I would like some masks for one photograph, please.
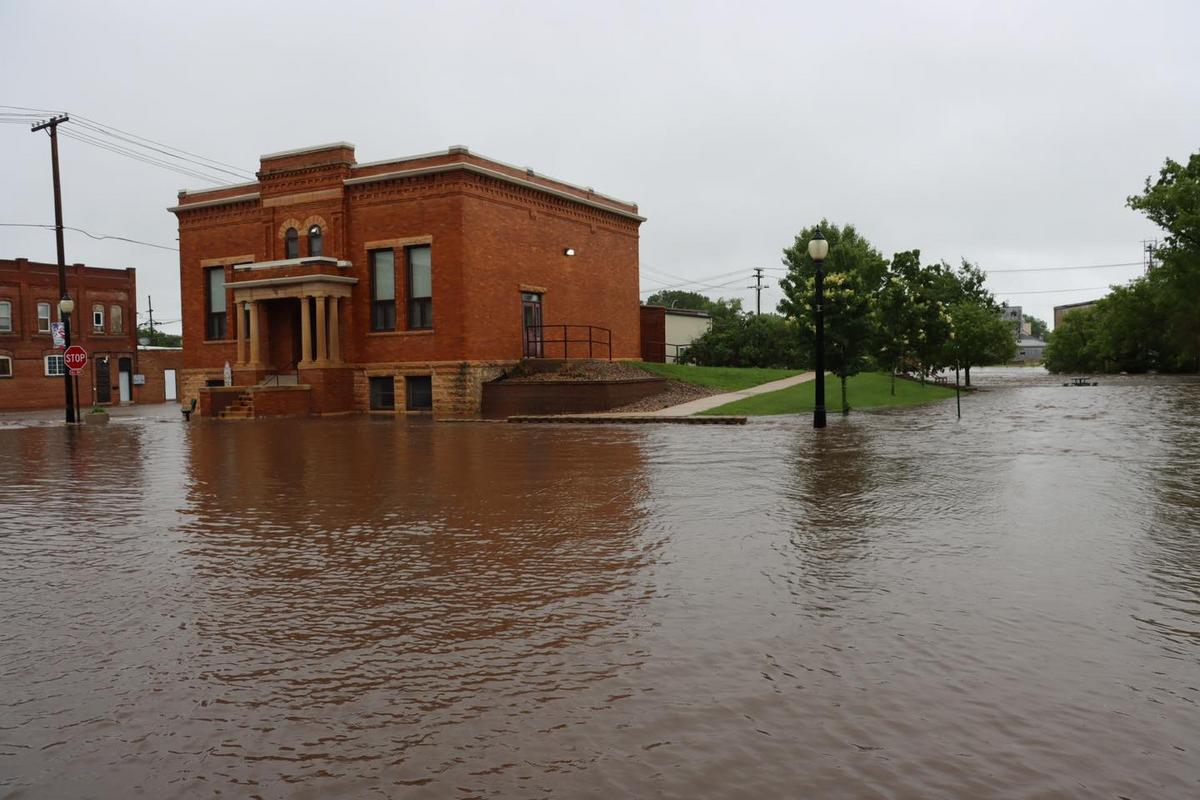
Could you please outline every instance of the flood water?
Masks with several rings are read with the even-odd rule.
[[[961,423],[952,403],[839,418],[818,435],[804,418],[753,419],[747,426],[576,427],[408,422],[369,418],[183,424],[174,412],[70,431],[56,424],[0,427],[0,798],[276,797],[1197,798],[1200,788],[1200,384],[1188,380],[1099,378],[1100,387],[1066,388],[1029,370],[973,372],[990,389],[964,398]]]

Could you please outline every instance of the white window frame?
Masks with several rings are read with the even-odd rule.
[[[0,333],[10,333],[13,331],[12,318],[13,303],[6,299],[4,300],[0,300],[0,306],[7,306],[7,327],[0,327]]]
[[[44,356],[44,374],[48,377],[60,377],[67,372],[62,355],[51,354]],[[52,362],[58,364],[58,371],[52,371],[51,366]]]
[[[102,334],[105,333],[104,326],[104,321],[105,313],[103,304],[94,304],[92,310],[93,332]]]
[[[7,369],[0,371],[0,379],[5,379],[14,378],[13,374],[12,357],[7,355],[0,355],[0,363],[7,363]]]
[[[52,304],[44,301],[37,302],[37,333],[50,333],[52,320]],[[44,319],[41,313],[43,307],[45,307],[47,313]],[[42,326],[42,320],[46,319],[46,325],[44,329]]]

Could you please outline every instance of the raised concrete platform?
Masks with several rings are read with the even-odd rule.
[[[581,414],[559,415],[529,415],[508,417],[509,423],[556,423],[579,424],[673,424],[696,425],[745,425],[748,419],[743,416],[696,416],[692,417],[672,416],[658,416],[651,413],[646,414],[618,414],[607,415],[603,414],[589,415]]]

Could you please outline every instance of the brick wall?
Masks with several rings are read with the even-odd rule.
[[[305,233],[310,222],[323,226],[323,255],[351,262],[349,267],[291,265],[238,274],[238,279],[283,279],[334,272],[357,279],[350,298],[341,303],[339,331],[343,361],[356,370],[334,394],[318,392],[316,408],[324,408],[325,397],[366,411],[368,372],[432,374],[436,414],[447,416],[477,415],[482,382],[504,369],[480,364],[511,363],[523,355],[522,291],[542,293],[545,325],[591,325],[611,330],[614,358],[637,358],[640,354],[638,267],[638,219],[631,217],[637,207],[457,150],[393,165],[354,166],[353,150],[340,146],[263,159],[260,183],[238,189],[180,195],[180,267],[186,368],[219,372],[225,363],[236,364],[236,339],[241,318],[234,306],[234,262],[283,260],[285,229],[295,227],[300,235],[300,256],[309,256]],[[433,328],[409,330],[406,246],[430,245],[433,277]],[[371,331],[371,277],[369,251],[383,247],[395,251],[396,331]],[[291,329],[284,301],[263,303],[262,354],[280,371],[291,368]],[[215,264],[226,272],[227,338],[206,342],[204,269]],[[431,174],[398,176],[381,181],[344,184],[345,179],[432,164],[454,167]],[[569,355],[587,357],[587,345],[578,345]],[[512,181],[478,171],[482,168],[517,179]],[[183,397],[203,381],[193,377]],[[404,381],[397,381],[398,404]],[[608,356],[600,346],[593,355]]]
[[[175,370],[176,398],[180,397],[181,375],[183,364],[183,354],[181,349],[166,349],[160,350],[138,349],[135,372],[144,376],[145,384],[135,387],[135,402],[142,404],[166,402],[165,383],[165,370],[170,369]]]
[[[13,378],[0,378],[0,410],[9,410],[62,407],[64,403],[63,378],[45,376],[45,356],[62,352],[53,348],[51,334],[38,331],[37,304],[50,303],[52,321],[60,320],[57,308],[59,296],[56,265],[16,259],[0,261],[0,300],[12,303],[12,330],[0,332],[0,356],[11,358]],[[133,269],[107,269],[75,264],[66,268],[67,291],[76,304],[72,316],[72,344],[79,344],[89,353],[90,363],[78,379],[80,404],[86,408],[93,403],[97,356],[108,356],[111,361],[111,386],[118,386],[117,366],[119,357],[133,358],[136,346],[136,275]],[[92,308],[97,305],[103,309],[104,330],[97,333],[92,324]],[[113,306],[120,308],[121,331],[113,332]],[[117,389],[112,389],[112,400],[117,401]]]

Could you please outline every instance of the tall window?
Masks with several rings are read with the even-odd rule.
[[[409,310],[408,328],[413,329],[432,328],[432,284],[430,246],[426,245],[406,248],[407,263]]]
[[[395,280],[395,261],[394,250],[372,250],[370,254],[371,272],[371,330],[384,331],[394,330],[396,325]]]
[[[51,326],[51,304],[47,302],[39,302],[37,305],[37,331],[40,333],[46,333],[50,332]]]
[[[63,356],[59,355],[49,355],[44,358],[45,366],[45,376],[62,376],[65,372]]]
[[[285,234],[285,259],[291,259],[298,258],[299,254],[298,231],[294,228],[288,228]]]
[[[206,308],[205,338],[209,340],[218,340],[226,338],[226,307],[224,267],[213,267],[205,270]]]
[[[308,231],[308,244],[310,257],[318,257],[323,255],[323,238],[321,229],[319,225],[313,224]]]
[[[12,302],[5,300],[0,300],[0,332],[12,332]]]
[[[102,304],[94,304],[92,309],[93,319],[93,330],[97,333],[104,333],[104,308]]]
[[[113,334],[119,334],[123,333],[123,311],[121,306],[117,305],[111,305],[109,309],[109,332]]]

